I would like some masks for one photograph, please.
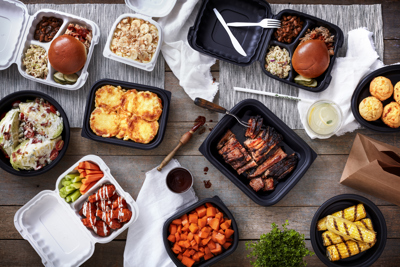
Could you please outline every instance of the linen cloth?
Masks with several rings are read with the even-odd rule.
[[[179,84],[193,100],[198,96],[212,102],[218,90],[218,83],[213,81],[213,77],[211,76],[210,67],[217,61],[213,58],[202,54],[192,49],[188,43],[187,37],[189,29],[194,23],[201,3],[198,4],[199,0],[178,0],[174,8],[168,16],[158,19],[158,23],[163,27],[164,42],[161,50],[165,60],[174,74],[179,80]]]
[[[176,194],[169,191],[166,184],[166,176],[171,169],[181,166],[176,159],[172,159],[160,172],[155,168],[146,173],[146,178],[137,198],[136,202],[139,208],[139,218],[129,228],[124,254],[124,266],[137,266],[141,267],[148,266],[155,266],[160,267],[175,266],[171,260],[165,249],[162,236],[162,230],[165,221],[179,210],[183,209],[195,203],[198,199],[193,188],[182,194]]]
[[[297,96],[301,89],[276,80],[264,74],[260,62],[256,61],[252,65],[244,67],[235,65],[224,61],[220,61],[219,85],[219,104],[225,108],[230,109],[236,104],[245,99],[257,99],[267,106],[273,113],[292,129],[303,129],[298,110],[296,101],[285,99],[234,91],[233,88],[235,86],[288,95]],[[283,10],[288,9],[292,9],[323,19],[338,26],[342,29],[344,36],[344,42],[342,48],[338,51],[337,56],[342,57],[346,56],[348,32],[361,27],[365,27],[375,34],[373,36],[376,50],[381,58],[383,58],[384,45],[383,40],[383,31],[382,8],[380,4],[376,5],[308,5],[286,4],[271,4],[272,14],[277,14]]]
[[[330,100],[337,104],[341,108],[343,116],[343,123],[341,128],[336,135],[342,135],[347,132],[351,132],[360,127],[352,114],[351,107],[351,98],[356,87],[362,77],[374,70],[383,66],[382,61],[378,60],[379,57],[375,49],[372,38],[373,33],[364,28],[360,28],[348,32],[348,45],[346,57],[337,57],[331,73],[332,77],[331,83],[325,91],[318,93],[312,93],[301,89],[298,97],[313,100]],[[307,111],[311,104],[300,101],[298,105],[299,116],[304,126],[307,122],[306,115]],[[313,139],[317,137],[305,127],[306,133]]]

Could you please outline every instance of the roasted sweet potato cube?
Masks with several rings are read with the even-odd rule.
[[[179,225],[177,229],[177,232],[180,233],[181,233],[182,225]]]
[[[195,245],[193,245],[192,248],[197,251],[199,250],[199,245],[197,244]]]
[[[207,245],[210,249],[211,251],[216,248],[216,243],[214,241],[210,240]]]
[[[201,244],[202,246],[206,246],[209,241],[211,240],[211,236],[208,237],[202,240]]]
[[[198,217],[197,213],[193,213],[195,214],[190,214],[189,217],[189,223],[193,223],[197,224],[198,222]]]
[[[186,241],[182,241],[184,242],[183,245],[185,248],[189,248],[190,246],[190,242],[188,240],[184,240]]]
[[[212,207],[214,206],[210,203],[207,203],[205,204],[207,208]]]
[[[222,234],[224,234],[224,230],[220,229],[218,232]]]
[[[185,250],[185,252],[183,254],[183,256],[190,257],[191,255],[190,254],[190,250],[189,249]]]
[[[199,247],[199,251],[204,252],[205,251],[205,247]]]
[[[216,219],[217,217],[220,221],[223,217],[223,214],[220,212],[218,212],[215,216]]]
[[[190,248],[189,253],[192,257],[196,252],[195,250],[191,249]]]
[[[176,243],[174,243],[173,249],[178,250],[176,251],[180,251],[177,253],[182,252],[182,248]]]
[[[224,235],[220,233],[219,232],[216,236],[217,242],[222,245],[225,244],[226,240],[226,239],[225,235]]]
[[[231,245],[233,243],[227,242],[226,241],[224,245],[223,243],[223,247],[226,249],[228,249]]]
[[[188,219],[184,219],[184,221],[183,219],[181,224],[184,226],[189,223]]]
[[[221,253],[222,252],[222,248],[220,244],[218,243],[214,244],[216,245],[216,248],[215,249],[211,249],[211,252],[215,255],[217,255]]]
[[[175,243],[176,240],[175,235],[171,234],[170,234],[167,239],[171,242],[174,243]]]
[[[198,224],[200,229],[201,229],[207,225],[207,217],[205,216],[199,219],[198,220]]]
[[[226,229],[225,232],[225,236],[227,239],[231,237],[234,233],[234,230],[230,229]]]
[[[183,233],[180,235],[181,240],[187,240],[187,234]]]
[[[178,254],[177,258],[179,258],[177,259],[181,261],[183,256],[181,252],[180,254]]]
[[[191,223],[193,224],[190,224],[189,228],[190,232],[194,234],[197,233],[198,229],[199,231],[199,227],[195,224]]]
[[[177,226],[173,224],[170,224],[169,229],[170,234],[175,234],[177,231]]]
[[[217,215],[216,208],[214,207],[208,207],[207,210],[207,217],[215,217],[216,213]]]
[[[182,227],[181,231],[184,232],[189,230],[189,223],[187,223]]]
[[[187,214],[182,215],[180,218],[183,222],[183,220],[187,220],[188,218]]]
[[[200,241],[201,239],[198,234],[194,234],[194,239],[198,245],[199,243],[200,245]]]
[[[209,254],[205,254],[204,256],[204,260],[207,260],[215,256],[211,253]]]
[[[217,218],[215,218],[211,220],[209,224],[212,229],[218,231],[219,229],[219,219]]]
[[[181,238],[180,239],[180,234],[179,233],[175,233],[175,242],[179,242]]]
[[[183,264],[187,267],[192,267],[195,262],[194,260],[188,257],[184,256],[183,255],[182,262],[181,260],[182,264]]]
[[[198,218],[201,218],[205,216],[206,214],[206,209],[203,204],[202,206],[201,204],[201,206],[195,209],[198,215]]]
[[[199,233],[200,238],[207,238],[210,234],[211,230],[210,232],[210,228],[206,227],[203,227]]]
[[[187,236],[187,240],[192,241],[194,237],[194,236],[192,232],[189,232]]]
[[[195,253],[192,257],[193,260],[197,262],[201,260],[200,259],[198,255],[198,253]]]
[[[190,243],[192,247],[196,245],[197,244],[195,240],[191,240]]]
[[[204,255],[204,253],[202,252],[198,252],[199,258],[201,259]]]
[[[214,242],[218,242],[216,238],[216,235],[219,233],[217,231],[213,231],[212,235],[212,239]]]
[[[179,225],[183,222],[182,221],[181,219],[176,219],[172,221],[172,224]]]

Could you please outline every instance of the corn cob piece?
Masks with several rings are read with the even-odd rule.
[[[350,240],[343,243],[341,243],[333,245],[327,247],[327,251],[326,252],[327,256],[330,261],[335,261],[353,256],[362,252],[372,247],[375,243],[354,242]]]
[[[341,211],[336,212],[331,215],[333,216],[340,217],[350,221],[352,222],[360,220],[366,217],[366,212],[364,207],[363,204],[357,204],[359,205],[352,206]],[[327,228],[325,224],[326,218],[327,217],[324,218],[319,220],[317,224],[317,227],[318,231],[323,231],[327,230]]]
[[[329,231],[355,241],[359,241],[368,243],[372,243],[376,242],[376,233],[363,227],[359,226],[353,222],[351,222],[345,219],[329,215],[327,216],[326,225]]]
[[[328,246],[345,242],[346,241],[350,240],[349,238],[338,235],[330,231],[325,231],[322,235],[323,244],[324,246]],[[367,218],[360,221],[355,222],[355,224],[361,227],[363,227],[372,231],[373,231],[373,228],[371,219]]]

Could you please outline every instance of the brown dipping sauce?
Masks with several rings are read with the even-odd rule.
[[[172,191],[176,193],[182,193],[186,191],[191,187],[193,179],[191,174],[190,173],[190,172],[183,168],[178,167],[172,170],[168,173],[166,181],[167,183],[168,188]]]

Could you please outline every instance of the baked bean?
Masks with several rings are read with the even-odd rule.
[[[41,42],[50,42],[54,37],[60,28],[64,20],[53,17],[43,17],[42,19],[36,26],[34,37],[35,40],[39,40]]]
[[[280,42],[282,42],[291,43],[299,34],[300,33],[304,23],[299,17],[295,16],[287,15],[289,16],[282,16],[281,23],[282,26],[275,31],[274,35],[276,39]]]

